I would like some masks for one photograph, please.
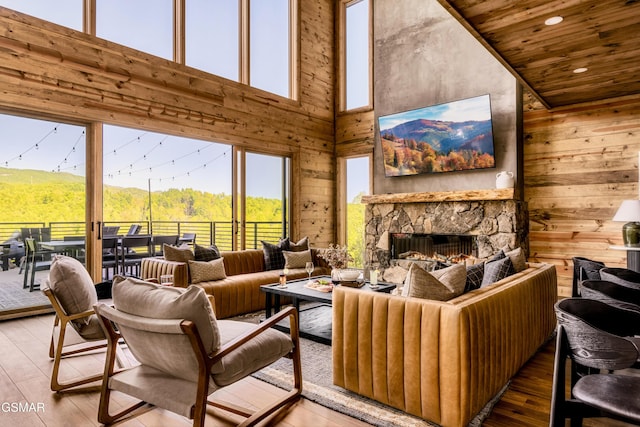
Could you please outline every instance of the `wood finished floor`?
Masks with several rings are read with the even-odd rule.
[[[27,402],[44,404],[44,412],[32,413],[0,413],[0,425],[9,425],[13,427],[32,426],[84,426],[99,425],[96,418],[99,394],[95,391],[57,395],[49,390],[49,376],[52,363],[48,357],[48,349],[53,315],[43,315],[34,317],[0,322],[0,402]],[[554,351],[554,342],[549,342],[521,370],[483,425],[491,427],[498,426],[548,426]],[[369,425],[303,399],[279,416],[268,425],[293,426],[339,426],[352,427]],[[263,406],[284,391],[252,378],[248,378],[219,392],[219,398],[252,408]],[[147,427],[154,426],[190,426],[189,420],[163,410],[155,408],[117,425],[124,426]],[[63,374],[66,378],[102,371],[103,355],[96,354],[74,358],[65,363]],[[208,427],[234,425],[243,418],[218,412],[209,412],[206,423]],[[623,426],[627,424],[605,419],[585,420],[584,426]],[[124,406],[132,400],[123,395],[117,395],[116,404]]]

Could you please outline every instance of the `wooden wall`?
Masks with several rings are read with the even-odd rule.
[[[85,123],[100,122],[232,144],[262,153],[293,156],[292,237],[309,235],[313,244],[326,245],[333,241],[334,217],[325,214],[334,210],[335,191],[334,140],[334,9],[332,0],[300,1],[300,38],[299,101],[287,99],[69,29],[49,23],[0,7],[0,111]],[[316,206],[308,211],[305,206]]]
[[[611,245],[622,245],[621,223],[610,221],[623,199],[638,199],[638,157],[640,150],[640,96],[617,101],[603,102],[594,105],[547,111],[529,100],[528,111],[524,111],[524,142],[525,199],[528,203],[530,222],[530,259],[557,264],[559,278],[559,296],[569,296],[571,291],[572,257],[581,256],[602,261],[611,266],[626,267],[626,252],[609,249]]]

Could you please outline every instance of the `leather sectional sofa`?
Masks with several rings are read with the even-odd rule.
[[[238,251],[222,251],[222,256],[226,275],[225,279],[201,282],[196,284],[204,289],[206,293],[215,297],[216,318],[226,318],[265,309],[265,294],[260,289],[261,285],[277,283],[282,270],[265,270],[264,252],[260,249],[250,249]],[[162,258],[146,258],[142,260],[141,271],[141,278],[146,279],[152,278],[159,279],[161,275],[170,274],[174,275],[174,286],[186,287],[190,284],[188,266],[185,262],[168,261]],[[330,269],[324,260],[318,256],[318,250],[312,248],[311,253],[315,268],[314,275],[323,275],[330,274]],[[302,269],[290,269],[287,276],[289,280],[298,279],[307,277],[306,270]]]
[[[465,426],[508,383],[511,378],[552,334],[557,324],[553,307],[557,299],[557,281],[555,265],[528,263],[527,269],[486,287],[471,291],[446,302],[404,297],[380,293],[366,292],[340,287],[333,289],[333,382],[339,386],[443,426]]]

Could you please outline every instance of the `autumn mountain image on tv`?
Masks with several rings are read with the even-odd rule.
[[[494,148],[489,96],[484,95],[479,97],[422,108],[379,118],[381,145],[383,153],[386,176],[398,176],[488,168],[495,167]]]

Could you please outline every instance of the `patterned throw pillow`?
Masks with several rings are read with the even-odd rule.
[[[308,237],[305,236],[297,242],[296,243],[292,242],[290,242],[288,250],[294,252],[300,252],[305,251],[309,249],[309,242]]]
[[[499,260],[485,263],[484,276],[482,281],[481,288],[487,286],[513,274],[514,274],[514,270],[513,265],[510,258],[505,256],[504,258]]]
[[[222,257],[214,260],[206,262],[196,261],[188,261],[191,278],[191,283],[194,284],[206,281],[220,280],[227,278]]]
[[[220,252],[215,243],[208,247],[201,246],[195,243],[194,254],[194,259],[197,261],[211,261],[217,259],[221,257]]]
[[[520,247],[505,253],[511,260],[515,273],[517,273],[526,269],[526,261],[524,253]]]
[[[448,287],[415,263],[412,263],[409,270],[404,286],[405,289],[408,289],[406,296],[441,301],[446,301],[455,297],[455,293],[451,291]]]
[[[262,241],[265,265],[265,270],[276,270],[284,268],[285,261],[283,253],[283,250],[289,250],[290,242],[288,238],[282,240],[276,245],[263,241]]]
[[[310,249],[305,251],[298,252],[294,251],[282,251],[285,259],[285,263],[284,267],[290,269],[301,268],[305,268],[307,262],[312,262],[311,253]]]
[[[470,265],[466,267],[467,274],[464,293],[468,292],[472,290],[479,289],[482,283],[484,275],[484,263],[477,263],[479,264]]]
[[[187,262],[190,260],[194,260],[194,255],[191,249],[186,245],[178,247],[166,244],[163,244],[163,252],[165,260],[169,261],[180,262]]]

